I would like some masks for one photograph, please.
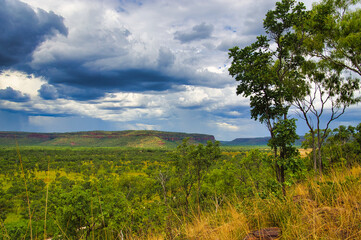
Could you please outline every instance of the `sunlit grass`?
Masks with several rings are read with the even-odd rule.
[[[341,171],[334,171],[320,179],[316,179],[311,176],[305,181],[295,185],[289,189],[286,198],[271,197],[264,199],[257,197],[246,199],[236,199],[216,211],[204,212],[201,217],[194,217],[193,220],[187,223],[183,233],[186,239],[220,239],[218,240],[227,239],[232,240],[243,239],[250,231],[268,227],[279,227],[282,231],[282,239],[361,239],[361,166],[357,166]]]

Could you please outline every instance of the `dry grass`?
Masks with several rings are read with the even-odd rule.
[[[223,207],[216,212],[205,213],[200,217],[194,217],[192,221],[184,225],[182,233],[185,237],[180,239],[236,240],[243,239],[250,231],[268,227],[280,227],[282,230],[282,239],[361,239],[361,166],[356,166],[351,169],[342,171],[335,171],[328,175],[316,180],[312,177],[303,183],[294,186],[289,190],[286,199],[274,198],[263,199],[259,198],[237,200]],[[150,239],[158,239],[154,237]]]
[[[239,211],[232,205],[229,205],[225,208],[216,213],[207,214],[203,215],[200,219],[196,219],[191,223],[187,224],[185,234],[187,239],[215,239],[220,240],[237,239],[241,239],[241,237],[247,233],[250,229],[247,217],[245,214]]]
[[[302,148],[298,149],[302,158],[306,157],[312,152],[312,148],[309,148],[305,149]]]

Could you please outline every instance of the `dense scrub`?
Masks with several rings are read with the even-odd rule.
[[[215,203],[222,206],[228,198],[254,195],[252,188],[256,187],[265,196],[276,187],[276,182],[268,172],[268,163],[263,161],[267,155],[259,150],[253,150],[249,154],[245,151],[221,152],[219,146],[210,142],[206,145],[192,145],[185,141],[177,150],[102,148],[48,148],[32,147],[0,149],[1,189],[0,211],[2,239],[32,238],[43,239],[45,235],[55,238],[84,239],[91,236],[107,236],[112,239],[118,236],[147,236],[154,233],[170,237],[187,221],[197,212],[213,209]]]

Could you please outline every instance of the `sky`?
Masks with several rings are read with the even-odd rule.
[[[264,33],[262,23],[266,12],[275,6],[275,0],[176,0],[91,0],[0,0],[0,107],[0,131],[63,132],[101,130],[152,130],[212,134],[219,140],[230,140],[241,137],[261,137],[269,135],[267,127],[250,118],[249,100],[236,94],[237,83],[228,73],[231,61],[228,57],[228,49],[235,46],[244,47],[255,41],[257,36]],[[353,106],[335,124],[355,125],[360,119],[358,106]],[[298,132],[303,135],[306,131],[306,126],[299,120]],[[314,1],[308,0],[304,4],[310,9]]]

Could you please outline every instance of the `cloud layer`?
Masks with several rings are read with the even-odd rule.
[[[12,89],[14,88],[8,87],[5,89],[0,89],[0,98],[1,100],[5,100],[13,102],[27,102],[31,99],[30,98],[28,94],[24,94],[17,90]]]
[[[213,134],[219,139],[231,139],[244,136],[263,136],[268,134],[266,128],[249,118],[249,101],[235,95],[236,82],[228,75],[229,60],[227,53],[228,49],[236,45],[243,47],[254,41],[258,35],[263,33],[262,20],[268,10],[274,7],[275,0],[240,1],[228,0],[193,1],[185,0],[177,1],[147,0],[143,1],[93,0],[65,0],[59,1],[37,0],[0,0],[0,31],[0,116],[4,116],[1,130],[51,131],[149,129]]]

